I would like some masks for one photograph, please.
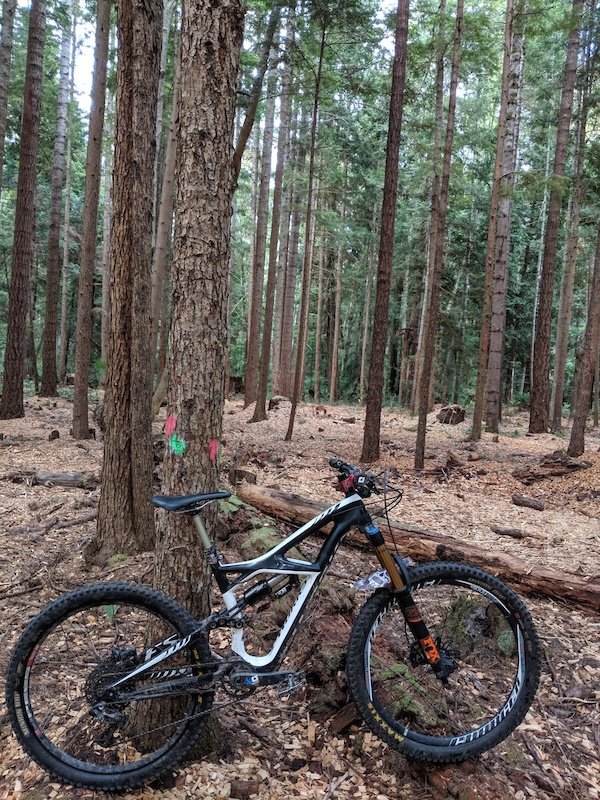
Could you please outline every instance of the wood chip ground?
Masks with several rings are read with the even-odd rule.
[[[182,764],[174,778],[121,797],[166,799],[246,797],[273,800],[297,798],[353,800],[432,799],[584,800],[600,797],[600,616],[573,611],[565,603],[528,598],[545,647],[541,689],[526,720],[508,740],[476,762],[450,767],[425,767],[410,763],[381,743],[363,727],[353,726],[338,735],[308,711],[311,689],[284,702],[265,700],[220,713],[219,722],[223,732],[220,749],[204,760]],[[382,455],[374,470],[384,470],[404,488],[404,500],[393,516],[408,523],[443,532],[519,557],[525,564],[561,567],[591,577],[600,574],[600,434],[588,430],[584,457],[593,466],[565,476],[545,478],[526,487],[513,473],[519,468],[536,466],[546,454],[566,449],[567,437],[547,435],[528,436],[526,415],[506,415],[498,437],[486,433],[476,446],[468,442],[469,419],[457,425],[440,424],[432,413],[428,429],[426,469],[418,474],[412,468],[417,420],[395,410],[384,410],[382,422]],[[150,554],[130,558],[109,569],[84,570],[81,551],[93,533],[97,489],[34,484],[26,477],[36,472],[73,471],[100,476],[102,441],[75,442],[69,435],[72,405],[62,399],[28,398],[25,419],[0,423],[0,615],[0,664],[3,678],[8,655],[25,621],[60,593],[87,582],[110,579],[151,581],[152,561]],[[333,477],[326,460],[334,455],[356,463],[361,455],[364,409],[325,405],[316,416],[311,405],[299,406],[292,442],[283,442],[290,407],[284,401],[271,411],[267,422],[248,424],[254,410],[235,400],[227,403],[224,426],[223,476],[233,465],[255,474],[258,484],[288,490],[310,499],[334,501]],[[2,710],[0,720],[0,800],[73,800],[84,798],[108,799],[109,795],[56,784],[21,752]],[[372,567],[342,549],[333,565],[342,576]],[[525,494],[544,503],[543,512],[513,504],[512,494]],[[499,534],[494,528],[521,530],[524,538]],[[448,464],[448,450],[458,457],[460,468]],[[48,439],[55,429],[60,437]]]

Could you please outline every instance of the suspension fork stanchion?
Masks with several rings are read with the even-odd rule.
[[[408,626],[416,640],[420,645],[424,656],[438,679],[445,683],[449,672],[447,667],[442,658],[438,648],[429,631],[413,599],[408,585],[396,561],[387,547],[380,529],[372,522],[364,526],[365,533],[381,564],[388,572],[395,595],[398,600]]]

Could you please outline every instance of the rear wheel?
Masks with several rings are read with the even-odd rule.
[[[114,790],[136,787],[164,772],[185,754],[206,724],[213,698],[212,691],[202,689],[202,679],[211,655],[204,637],[175,650],[175,641],[191,634],[199,625],[182,607],[161,593],[147,587],[120,582],[84,587],[57,599],[30,622],[18,642],[8,667],[6,697],[11,723],[21,744],[31,757],[61,781],[95,789]],[[114,683],[159,652],[172,647],[174,651],[153,670],[146,670],[114,687]]]
[[[354,625],[349,643],[347,665],[348,681],[358,709],[368,725],[378,736],[409,757],[433,762],[457,762],[477,755],[493,747],[511,733],[524,717],[535,695],[540,675],[540,644],[531,616],[518,596],[497,578],[477,568],[451,563],[421,565],[411,570],[411,594],[450,673],[446,683],[437,679],[408,628],[396,596],[388,590],[378,590],[365,604]]]

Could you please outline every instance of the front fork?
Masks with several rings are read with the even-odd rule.
[[[404,575],[397,562],[387,547],[381,531],[377,526],[371,522],[364,526],[365,533],[382,567],[387,571],[391,581],[393,590],[408,626],[415,639],[419,644],[425,660],[431,667],[436,677],[444,683],[447,683],[448,677],[452,670],[448,660],[443,658],[420,613],[411,595],[408,577]]]

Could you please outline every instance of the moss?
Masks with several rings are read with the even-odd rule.
[[[245,559],[249,559],[257,557],[263,554],[276,545],[278,541],[277,535],[273,528],[263,526],[251,532],[247,539],[241,546],[241,550]]]
[[[109,557],[106,562],[106,567],[113,567],[127,560],[127,555],[121,553],[117,553]]]
[[[221,512],[227,514],[234,513],[244,507],[249,508],[241,499],[234,495],[233,495],[228,498],[219,501],[219,508]]]

